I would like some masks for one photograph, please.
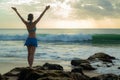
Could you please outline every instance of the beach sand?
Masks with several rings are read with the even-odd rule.
[[[12,69],[16,67],[22,67],[27,66],[26,63],[21,63],[23,62],[19,63],[14,62],[16,63],[12,62],[0,62],[0,73],[3,74],[8,72]]]

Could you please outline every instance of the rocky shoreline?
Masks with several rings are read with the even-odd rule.
[[[31,69],[28,67],[17,67],[2,75],[0,75],[0,80],[120,80],[120,75],[110,74],[112,73],[106,74],[104,74],[92,75],[92,71],[96,70],[97,68],[94,67],[90,64],[93,62],[102,61],[104,65],[105,63],[106,65],[106,67],[110,67],[114,65],[114,64],[113,60],[117,59],[114,57],[101,52],[97,53],[96,53],[88,58],[89,59],[75,59],[71,61],[71,65],[72,69],[71,71],[65,71],[63,67],[62,66],[58,64],[54,64],[46,63],[44,65],[40,66],[35,66]],[[85,71],[89,72],[92,76],[86,74]],[[98,67],[100,67],[100,65],[95,65]],[[108,65],[109,63],[113,65]],[[120,67],[117,68],[120,69]]]

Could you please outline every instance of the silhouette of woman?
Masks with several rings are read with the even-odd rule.
[[[30,68],[32,68],[33,60],[34,60],[34,56],[37,45],[36,32],[36,25],[40,20],[44,14],[50,7],[51,6],[46,6],[46,8],[44,10],[36,20],[34,22],[33,20],[34,16],[33,18],[33,14],[28,14],[28,21],[24,20],[24,19],[19,13],[15,7],[11,7],[16,13],[22,21],[26,26],[27,29],[29,34],[27,39],[26,40],[25,44],[23,45],[27,46],[28,54],[28,63]]]

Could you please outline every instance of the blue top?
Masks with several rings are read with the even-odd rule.
[[[36,27],[35,27],[31,29],[28,29],[28,32],[35,32],[36,31]]]

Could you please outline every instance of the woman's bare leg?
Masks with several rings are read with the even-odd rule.
[[[32,68],[32,65],[34,60],[34,56],[36,48],[35,46],[30,46],[26,47],[28,48],[28,63],[30,68]]]

